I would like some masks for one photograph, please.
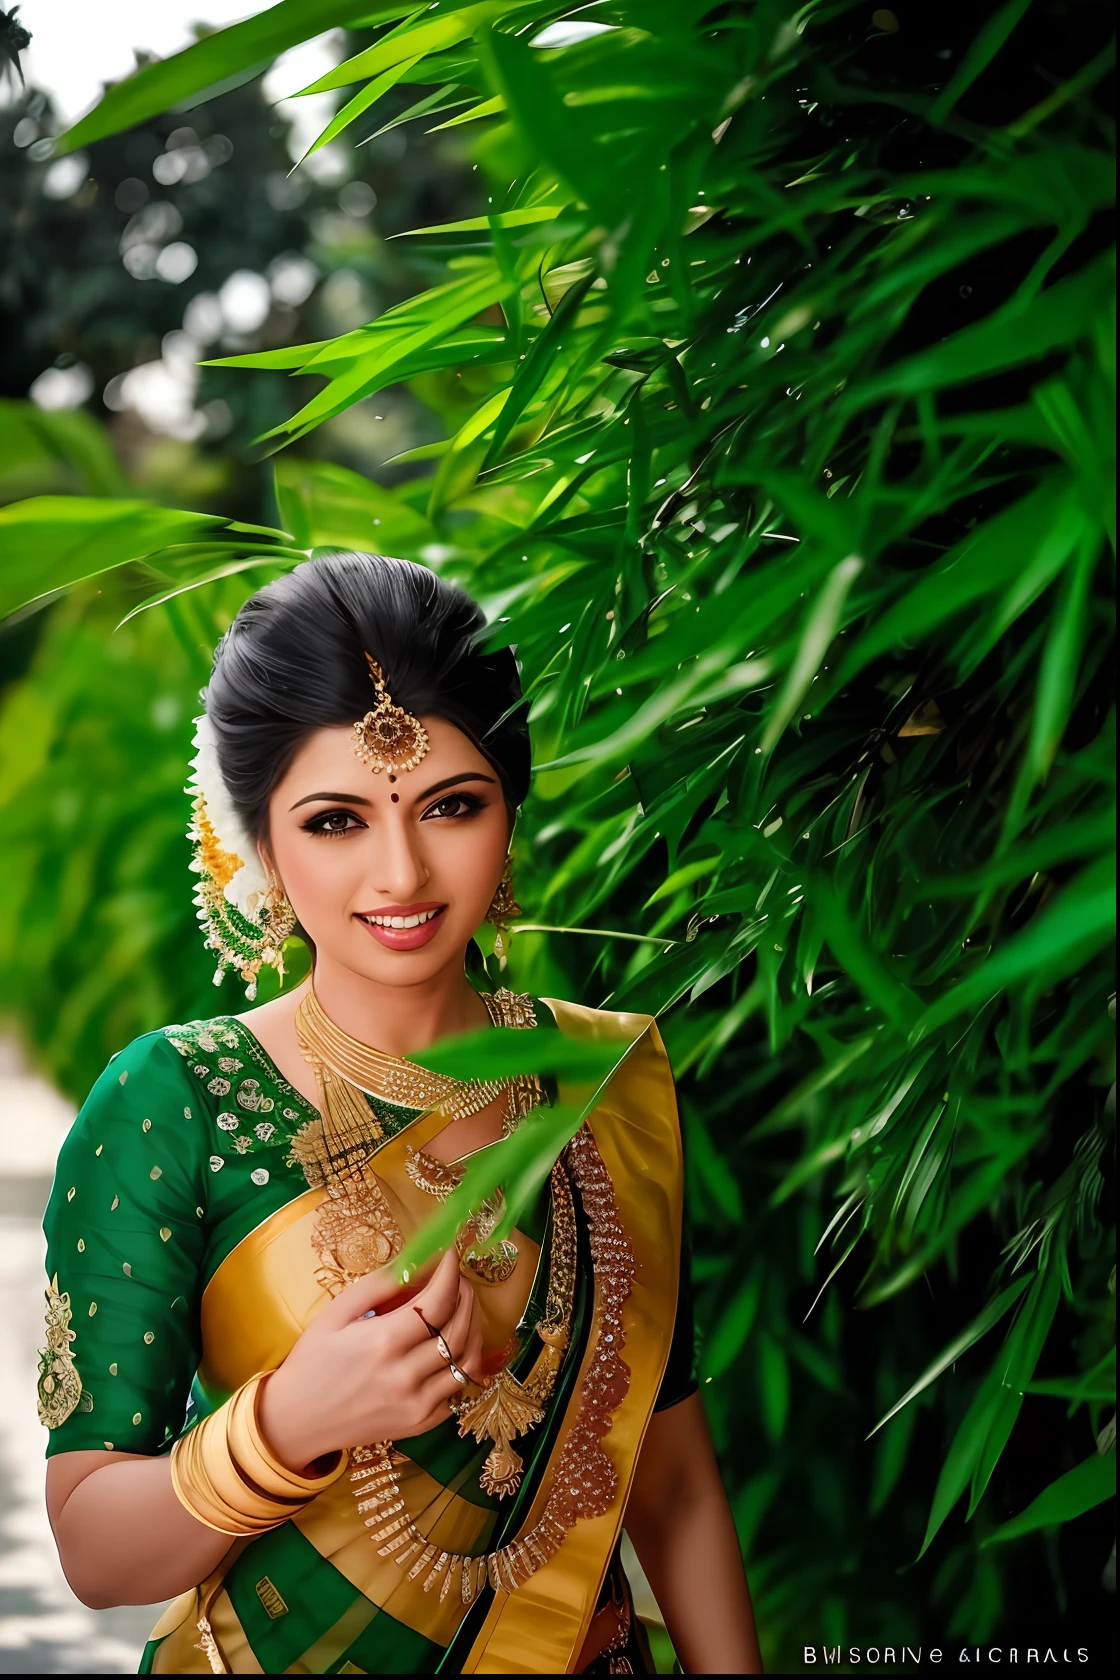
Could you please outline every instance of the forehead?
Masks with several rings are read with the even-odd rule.
[[[349,726],[335,726],[317,729],[300,744],[277,789],[311,791],[311,785],[336,792],[348,791],[368,795],[372,787],[386,782],[383,774],[375,775],[353,752],[355,737]],[[467,735],[443,718],[426,715],[421,718],[429,740],[429,749],[415,770],[397,773],[397,781],[402,790],[425,785],[458,773],[479,772],[494,776],[493,767]]]

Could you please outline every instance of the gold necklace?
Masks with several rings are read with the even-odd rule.
[[[498,1285],[507,1282],[517,1268],[518,1247],[508,1238],[488,1247],[488,1241],[502,1216],[505,1204],[504,1195],[500,1186],[482,1201],[456,1236],[456,1247],[462,1263],[486,1285]],[[406,1173],[416,1187],[443,1201],[462,1183],[466,1167],[458,1163],[446,1163],[406,1144]]]
[[[577,1417],[558,1453],[550,1489],[538,1521],[523,1534],[494,1551],[476,1556],[450,1552],[427,1540],[409,1511],[400,1486],[400,1468],[409,1461],[387,1440],[353,1451],[351,1480],[380,1557],[393,1555],[399,1566],[410,1564],[408,1579],[422,1578],[425,1592],[440,1582],[440,1601],[457,1589],[464,1605],[469,1605],[486,1582],[495,1590],[514,1591],[552,1558],[576,1520],[605,1514],[618,1494],[618,1472],[601,1444],[610,1426],[610,1415],[621,1403],[629,1389],[630,1371],[621,1356],[626,1342],[623,1309],[634,1275],[633,1250],[620,1220],[612,1182],[589,1128],[584,1124],[560,1157],[578,1190],[587,1223],[597,1293],[590,1354],[585,1363]],[[551,1277],[543,1324],[550,1319]],[[531,1385],[536,1367],[524,1386]]]
[[[478,1443],[488,1439],[495,1443],[484,1464],[479,1484],[484,1492],[502,1498],[518,1490],[524,1463],[512,1445],[513,1439],[542,1421],[568,1344],[576,1278],[576,1227],[571,1187],[561,1163],[555,1163],[551,1175],[553,1227],[545,1308],[535,1330],[544,1345],[523,1383],[504,1366],[489,1382],[451,1405],[462,1437],[472,1433]],[[428,1192],[444,1200],[462,1181],[465,1169],[457,1163],[441,1163],[419,1151],[409,1151],[409,1177]],[[486,1240],[500,1218],[504,1202],[500,1188],[463,1227],[461,1252]],[[466,1258],[465,1263],[489,1281],[485,1267],[497,1269],[506,1247],[513,1250],[513,1262],[504,1276],[510,1276],[516,1263],[517,1249],[511,1242]]]
[[[526,1074],[495,1081],[460,1080],[428,1072],[406,1059],[390,1056],[349,1036],[328,1017],[311,988],[301,1001],[295,1016],[297,1042],[316,1079],[320,1113],[293,1138],[289,1161],[300,1166],[310,1187],[327,1189],[328,1199],[318,1213],[312,1241],[322,1262],[317,1280],[334,1296],[352,1280],[388,1263],[403,1248],[403,1237],[386,1197],[369,1166],[384,1139],[384,1127],[371,1112],[363,1092],[401,1106],[445,1114],[449,1122],[471,1115],[507,1093],[504,1136],[545,1096],[538,1078]],[[532,1026],[537,1023],[531,1000],[502,988],[494,994],[480,994],[495,1026]]]
[[[512,1082],[508,1079],[485,1081],[463,1080],[425,1070],[409,1060],[384,1053],[342,1031],[324,1010],[312,988],[302,999],[295,1016],[296,1032],[302,1054],[325,1081],[332,1097],[339,1082],[389,1102],[427,1112],[439,1109],[452,1121],[466,1117],[488,1106],[506,1091]],[[495,994],[479,994],[494,1026],[537,1024],[530,1000],[503,990]],[[360,1105],[364,1132],[370,1132],[368,1105]],[[342,1099],[347,1121],[352,1119],[353,1109]],[[523,1020],[526,1005],[531,1019]]]

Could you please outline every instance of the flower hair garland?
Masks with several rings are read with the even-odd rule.
[[[227,967],[234,968],[247,984],[247,998],[255,998],[258,969],[267,962],[283,976],[282,942],[293,930],[294,918],[283,894],[270,885],[256,847],[234,805],[219,766],[216,731],[205,712],[194,720],[196,727],[191,773],[185,791],[192,795],[192,818],[187,832],[195,850],[190,867],[200,876],[194,895],[198,919],[206,935],[206,946],[217,953],[218,963],[213,982],[220,985]]]

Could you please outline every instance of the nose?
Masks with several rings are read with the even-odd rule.
[[[377,825],[375,851],[371,872],[371,884],[384,901],[406,904],[418,898],[431,873],[425,861],[418,830],[395,809]]]

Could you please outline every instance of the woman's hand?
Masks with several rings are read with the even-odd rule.
[[[425,1287],[411,1301],[380,1316],[365,1316],[401,1291],[398,1281],[383,1271],[355,1281],[330,1302],[306,1329],[279,1368],[260,1386],[259,1419],[264,1436],[280,1461],[297,1474],[329,1452],[381,1440],[405,1439],[425,1432],[450,1416],[449,1402],[461,1389],[423,1320],[440,1330],[455,1362],[474,1380],[481,1380],[481,1328],[476,1322],[474,1289],[460,1274],[457,1253],[448,1250]]]

